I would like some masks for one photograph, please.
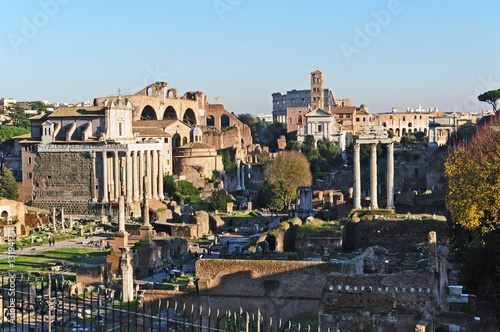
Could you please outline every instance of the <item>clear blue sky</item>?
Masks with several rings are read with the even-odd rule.
[[[349,98],[357,105],[367,104],[373,113],[390,111],[392,107],[403,109],[419,105],[437,107],[442,111],[457,110],[476,111],[489,108],[487,104],[477,102],[477,93],[500,88],[500,44],[497,34],[500,30],[500,1],[419,1],[415,0],[385,1],[207,0],[117,1],[41,0],[2,2],[0,61],[1,65],[0,96],[20,100],[47,100],[73,103],[117,93],[118,88],[127,93],[135,92],[145,85],[162,79],[182,93],[193,90],[205,91],[212,103],[217,95],[228,110],[237,113],[271,113],[272,92],[309,88],[309,73],[317,68],[325,73],[325,86],[333,90],[336,97]]]

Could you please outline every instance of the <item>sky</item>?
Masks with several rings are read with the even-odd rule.
[[[272,92],[310,88],[310,72],[319,68],[325,75],[325,87],[331,89],[337,98],[350,98],[356,105],[367,104],[371,113],[389,112],[394,107],[404,110],[408,107],[438,107],[440,111],[458,111],[477,112],[489,109],[488,104],[477,101],[477,94],[500,87],[500,42],[495,36],[500,30],[500,1],[424,0],[345,1],[327,0],[172,0],[146,1],[41,0],[37,1],[2,1],[0,64],[0,97],[28,100],[43,100],[73,103],[111,95],[134,93],[157,81],[166,81],[182,95],[188,91],[204,91],[213,104],[216,96],[229,112],[255,114],[272,112]]]

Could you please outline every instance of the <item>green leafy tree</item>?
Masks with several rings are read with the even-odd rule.
[[[263,185],[259,189],[254,201],[256,207],[264,208],[277,209],[282,209],[284,206],[284,202],[282,197],[280,194],[278,186],[272,185],[266,180]]]
[[[363,165],[368,165],[370,162],[371,149],[369,144],[361,144],[360,147],[360,163]],[[353,144],[349,144],[346,148],[346,155],[348,162],[352,164],[354,161],[354,148]],[[383,150],[381,144],[377,144],[377,156],[381,155]]]
[[[0,172],[0,197],[3,197],[8,199],[15,200],[19,197],[17,184],[10,170],[4,167]]]
[[[40,101],[32,101],[34,102],[30,102],[29,104],[32,110],[36,110],[39,112],[47,112],[48,107],[49,106],[44,103]]]
[[[7,114],[10,116],[12,124],[17,127],[26,128],[26,129],[30,127],[30,122],[27,120],[28,116],[26,113],[24,108],[16,103],[16,104],[9,105],[7,108]]]
[[[262,164],[264,164],[268,162],[270,157],[268,152],[263,150],[259,155],[257,158],[258,162]]]
[[[488,294],[500,285],[500,230],[500,133],[491,126],[478,129],[471,139],[451,147],[445,163],[445,175],[448,181],[448,193],[446,199],[446,203],[449,215],[447,219],[451,225],[452,233],[452,242],[464,267],[465,284],[469,290],[478,295]]]
[[[165,196],[172,198],[173,198],[176,192],[177,188],[177,186],[173,175],[165,175],[163,179],[163,184],[164,192]]]
[[[494,111],[496,112],[497,110],[497,105],[498,101],[500,98],[500,89],[496,89],[498,90],[491,90],[484,93],[478,96],[479,101],[488,103],[492,106]]]
[[[177,187],[181,195],[188,196],[195,196],[199,194],[200,190],[190,182],[185,180],[181,180],[177,181]]]
[[[231,202],[232,200],[232,196],[228,194],[226,190],[222,189],[218,190],[216,190],[212,193],[210,205],[213,210],[223,211],[226,212],[227,210],[227,203]]]
[[[275,123],[267,125],[263,131],[261,142],[261,145],[265,145],[269,147],[270,151],[277,151],[278,149],[277,140],[282,136],[286,136],[287,132],[286,124],[282,123]],[[262,122],[265,123],[267,122]]]
[[[232,159],[231,155],[228,150],[224,151],[220,150],[219,149],[218,154],[222,156],[222,160],[224,168],[225,171],[228,172],[236,168],[236,166],[233,160]]]
[[[301,153],[297,151],[281,151],[275,159],[268,163],[265,169],[266,178],[270,185],[274,186],[277,190],[279,195],[283,201],[285,207],[289,208],[291,203],[295,198],[297,186],[310,186],[312,181],[312,176],[310,168],[310,164],[306,157]]]

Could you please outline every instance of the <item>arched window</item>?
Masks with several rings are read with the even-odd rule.
[[[299,114],[297,124],[300,125],[302,125],[302,116],[300,115]]]
[[[215,126],[215,121],[214,116],[210,115],[211,116],[208,116],[206,120],[207,122],[207,126]]]
[[[221,117],[221,127],[225,128],[230,126],[230,120],[228,115],[224,114]]]
[[[187,137],[184,137],[182,141],[183,141],[183,145],[186,144],[187,144],[188,140],[187,142]]]

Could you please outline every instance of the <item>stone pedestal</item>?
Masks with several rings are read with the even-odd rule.
[[[233,211],[233,204],[234,203],[230,202],[228,203],[227,204],[226,211],[227,213],[231,213],[232,215]]]
[[[252,202],[248,202],[247,205],[247,209],[248,211],[252,211]]]
[[[140,227],[140,239],[147,243],[151,243],[152,241],[152,233],[153,227],[150,225],[144,225]]]
[[[115,248],[126,247],[128,247],[128,240],[129,234],[126,232],[116,232],[114,236],[115,244]]]

